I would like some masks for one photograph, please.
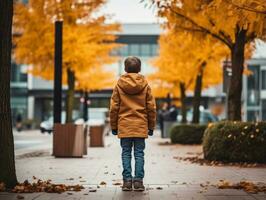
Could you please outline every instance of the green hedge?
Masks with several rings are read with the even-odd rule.
[[[214,160],[228,162],[253,162],[266,163],[266,122],[253,123],[249,122],[220,122],[213,124],[206,129],[203,140],[203,146],[204,158],[208,160]]]
[[[204,132],[207,127],[207,125],[191,124],[179,124],[181,125],[176,125],[171,129],[170,134],[171,141],[172,143],[189,144],[201,144]]]

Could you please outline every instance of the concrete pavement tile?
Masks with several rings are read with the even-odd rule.
[[[70,192],[72,193],[71,195],[67,194],[67,192],[59,194],[55,193],[41,193],[41,195],[35,199],[33,200],[79,200],[81,195],[82,195],[82,192]]]
[[[256,199],[251,196],[207,196],[207,198],[206,196],[207,200],[254,200]]]
[[[149,195],[149,191],[140,192],[130,191],[126,192],[121,190],[122,189],[118,189],[115,195],[114,199],[117,200],[148,200],[150,199]]]
[[[17,196],[18,198],[18,194],[19,195],[24,197],[24,200],[30,200],[35,199],[41,195],[41,193],[25,193],[21,194],[17,193],[0,193],[0,200],[18,200]]]
[[[204,195],[206,196],[210,195],[209,196],[215,195],[216,196],[226,196],[224,195],[233,196],[244,196],[249,194],[242,190],[230,189],[218,189],[213,187],[209,187],[209,189],[208,187],[205,193],[204,191]]]
[[[255,199],[260,200],[266,200],[266,194],[264,193],[259,193],[257,194],[251,194],[251,197],[252,195]]]

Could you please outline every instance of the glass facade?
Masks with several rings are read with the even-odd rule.
[[[250,106],[259,106],[260,102],[260,67],[258,66],[249,66],[249,70],[253,73],[247,78],[247,105]]]
[[[19,115],[23,118],[21,119],[24,120],[27,118],[27,102],[28,98],[27,81],[26,66],[20,65],[15,64],[17,63],[12,62],[11,69],[11,100],[12,120],[14,125],[16,121],[16,119]]]
[[[244,89],[246,88],[245,95],[245,105],[246,105],[245,109],[246,117],[245,117],[247,121],[257,121],[266,120],[266,67],[261,65],[249,65],[248,68],[251,72],[251,74],[247,76]]]
[[[158,45],[156,44],[123,44],[125,45],[118,50],[114,52],[113,51],[113,55],[122,56],[127,57],[125,56],[130,56],[147,57],[153,57],[157,55],[158,49]]]
[[[117,77],[124,73],[124,64],[123,62],[126,57],[131,56],[136,56],[140,58],[142,63],[141,72],[141,73],[145,75],[150,74],[154,70],[150,63],[150,62],[158,53],[158,45],[156,40],[155,39],[154,43],[124,43],[124,46],[112,53],[112,54],[120,57],[119,62],[114,65],[113,66],[115,69],[118,63],[118,69],[116,69],[117,73]]]

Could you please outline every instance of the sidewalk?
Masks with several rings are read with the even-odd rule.
[[[121,176],[121,165],[119,140],[112,136],[107,136],[105,140],[106,144],[105,148],[88,148],[88,155],[83,158],[55,158],[51,156],[49,150],[45,149],[40,153],[35,155],[27,154],[24,156],[20,154],[16,159],[17,176],[21,182],[27,179],[31,182],[33,176],[44,180],[51,179],[53,183],[76,184],[81,184],[85,187],[84,191],[59,194],[38,193],[30,194],[20,194],[26,199],[35,199],[39,200],[48,199],[145,199],[197,199],[195,200],[207,199],[266,199],[266,193],[254,194],[249,194],[243,191],[230,189],[220,190],[212,186],[202,187],[202,184],[216,184],[221,180],[227,180],[231,182],[237,182],[244,180],[259,182],[265,182],[266,178],[266,168],[242,168],[235,166],[202,166],[174,159],[174,157],[181,157],[194,156],[201,153],[201,146],[189,146],[164,144],[167,140],[155,136],[147,140],[145,160],[145,177],[144,182],[148,190],[142,193],[136,192],[122,192],[119,183],[122,183]],[[18,194],[0,193],[0,200],[17,199]],[[107,184],[98,188],[101,182],[105,182]],[[96,191],[90,192],[91,189],[96,189]]]

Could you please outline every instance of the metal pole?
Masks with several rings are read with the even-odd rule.
[[[83,118],[85,122],[88,120],[88,92],[86,91],[84,91],[84,96],[83,111]]]
[[[55,44],[54,49],[55,47],[54,56],[54,109],[53,107],[54,113],[54,124],[57,123],[61,123],[62,102],[62,32],[63,22],[61,21],[56,21],[55,24]]]

